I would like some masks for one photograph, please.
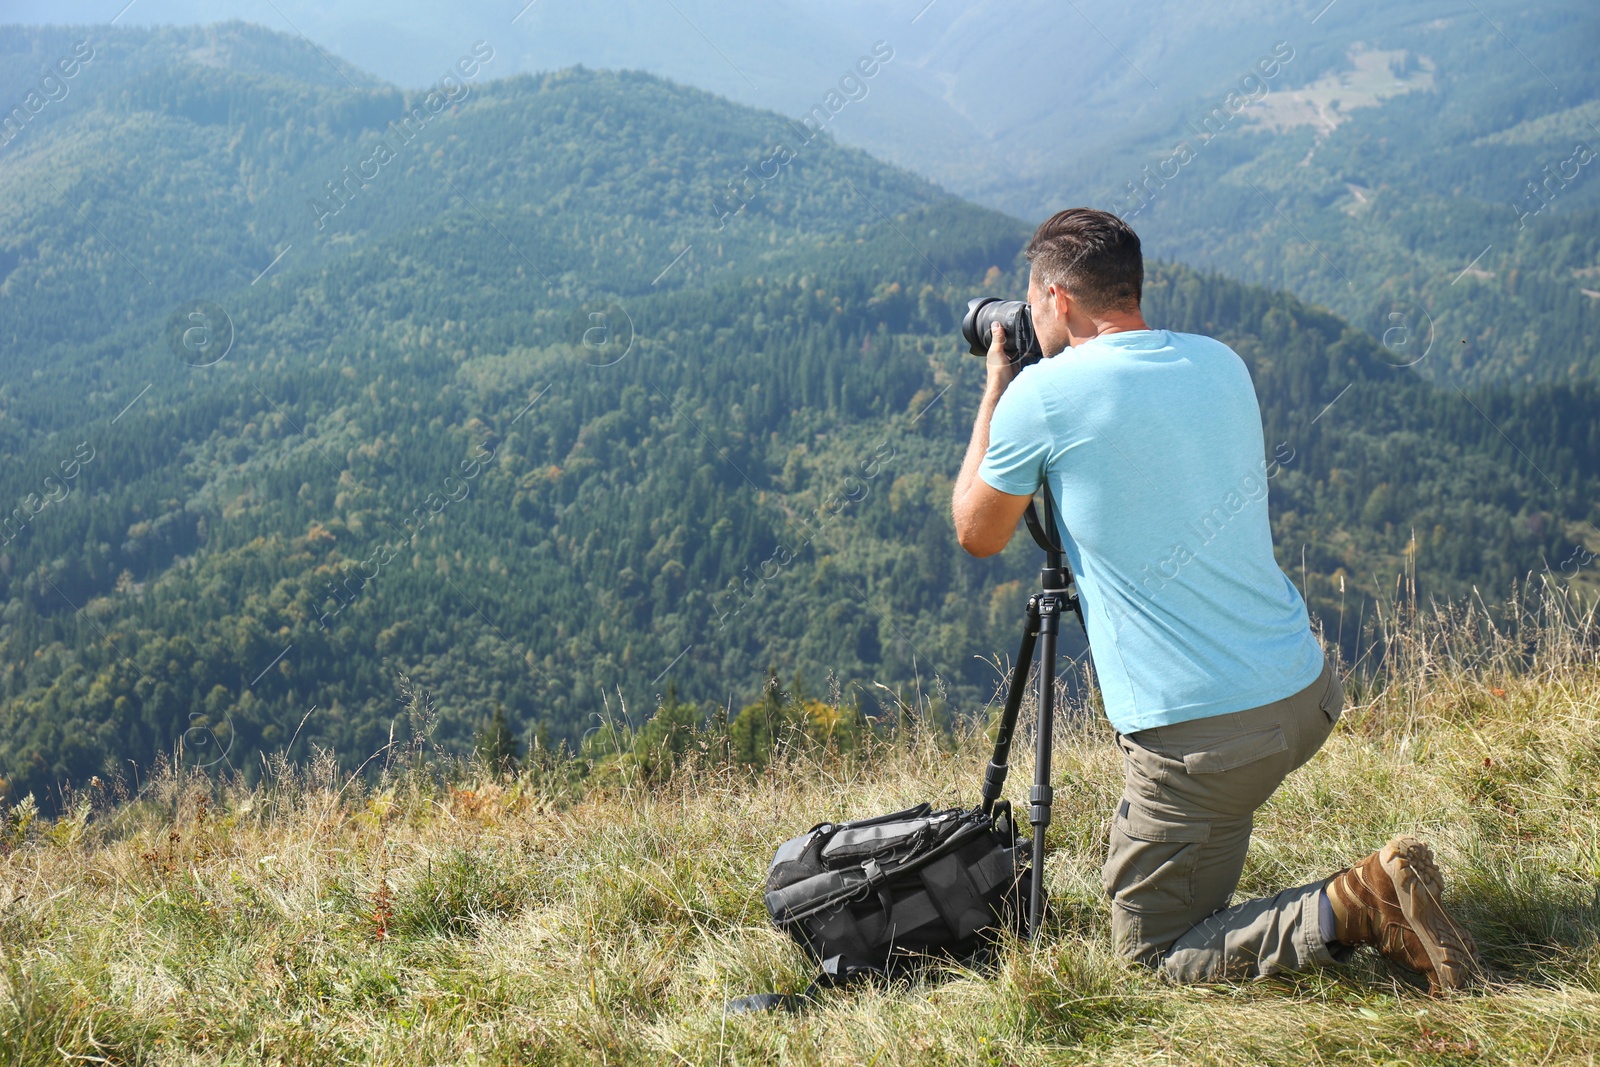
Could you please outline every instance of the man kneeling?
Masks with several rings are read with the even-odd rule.
[[[1117,951],[1183,982],[1209,981],[1302,970],[1343,960],[1362,943],[1428,978],[1434,991],[1460,987],[1479,969],[1473,941],[1442,907],[1443,881],[1426,844],[1403,836],[1332,878],[1228,907],[1242,871],[1255,811],[1328,737],[1343,708],[1342,685],[1311,630],[1304,601],[1274,559],[1267,503],[1269,477],[1260,413],[1248,369],[1231,347],[1208,337],[1150,329],[1140,311],[1143,271],[1139,237],[1117,216],[1082,208],[1060,212],[1041,225],[1027,248],[1034,329],[1045,358],[1017,374],[1004,351],[1004,330],[994,327],[986,388],[952,500],[960,545],[978,557],[1003,550],[1034,493],[1049,480],[1066,554],[1078,581],[1096,676],[1124,758],[1125,790],[1116,810],[1104,872]]]

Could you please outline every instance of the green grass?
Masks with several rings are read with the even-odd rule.
[[[1448,877],[1448,901],[1474,932],[1494,974],[1485,987],[1439,1000],[1371,954],[1344,970],[1216,987],[1175,988],[1112,957],[1098,869],[1121,770],[1106,727],[1091,715],[1068,716],[1057,738],[1058,801],[1048,873],[1054,921],[1038,945],[1011,944],[983,971],[948,968],[896,987],[838,990],[801,1015],[724,1016],[723,1001],[745,992],[804,988],[813,965],[768,923],[759,892],[773,846],[817,821],[877,813],[909,802],[972,803],[986,751],[982,735],[907,734],[846,757],[796,745],[759,774],[698,755],[645,782],[624,760],[581,779],[549,761],[512,779],[472,772],[451,783],[420,771],[365,782],[326,758],[308,767],[279,766],[254,790],[169,771],[121,803],[100,785],[55,823],[10,807],[0,828],[0,1062],[31,1063],[804,1063],[808,1064],[1269,1063],[1516,1064],[1592,1063],[1600,1038],[1600,684],[1592,622],[1546,615],[1513,634],[1485,631],[1482,617],[1455,613],[1392,634],[1380,675],[1366,677],[1329,744],[1261,812],[1241,894],[1262,893],[1332,873],[1404,830],[1431,840]],[[1013,796],[1032,772],[1014,768]]]

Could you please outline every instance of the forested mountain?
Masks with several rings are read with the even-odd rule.
[[[1587,0],[1547,0],[1543,3],[1349,0],[1052,3],[1048,0],[976,0],[958,5],[912,0],[775,0],[755,8],[722,0],[683,0],[654,6],[611,0],[575,5],[468,0],[445,7],[427,2],[279,0],[269,12],[243,0],[143,0],[121,14],[119,25],[247,17],[319,42],[294,60],[296,76],[337,89],[369,85],[358,64],[404,86],[431,84],[478,38],[496,49],[493,77],[582,65],[645,70],[811,123],[978,203],[1031,219],[1077,202],[1128,212],[1154,254],[1297,293],[1379,336],[1397,315],[1441,338],[1416,372],[1455,384],[1589,379],[1600,373],[1600,188],[1591,156],[1600,148],[1600,10]],[[24,22],[105,19],[90,0],[23,0],[8,12]],[[36,57],[24,52],[0,66],[23,79]],[[862,78],[856,64],[877,50],[890,59]]]
[[[1083,159],[1028,192],[993,199],[1015,211],[1054,201],[1053,188],[1081,188],[1121,211],[1168,256],[1297,293],[1337,311],[1377,336],[1397,313],[1415,329],[1432,330],[1436,345],[1415,370],[1443,383],[1595,380],[1600,374],[1600,186],[1593,178],[1600,145],[1600,73],[1591,61],[1600,38],[1600,17],[1591,5],[1542,4],[1495,22],[1478,10],[1420,4],[1390,7],[1390,17],[1332,7],[1322,48],[1291,34],[1280,49],[1294,53],[1273,78],[1242,76],[1194,107],[1174,113],[1166,129],[1116,142],[1093,165]]]
[[[192,762],[257,772],[263,751],[325,745],[358,761],[394,737],[398,673],[435,693],[438,743],[460,749],[498,707],[517,729],[571,742],[607,720],[642,718],[666,689],[734,711],[757,695],[768,667],[876,710],[882,690],[928,694],[939,714],[981,711],[999,677],[980,657],[1011,654],[1037,554],[1021,539],[996,560],[969,560],[953,542],[947,503],[983,369],[956,339],[957,312],[979,291],[1021,295],[1024,222],[970,205],[822,135],[800,142],[790,122],[648,76],[577,71],[496,81],[492,54],[433,108],[428,93],[304,78],[308,45],[233,24],[190,31],[100,30],[72,90],[0,153],[0,340],[0,505],[9,511],[0,562],[0,770],[13,794],[85,779],[113,759],[145,762],[183,739]],[[1146,309],[1154,325],[1221,336],[1251,364],[1280,471],[1271,489],[1282,560],[1334,631],[1342,577],[1355,648],[1357,608],[1410,567],[1426,595],[1507,589],[1520,575],[1564,561],[1583,542],[1600,473],[1593,384],[1459,390],[1427,383],[1363,331],[1289,296],[1171,265],[1152,265]],[[82,37],[8,32],[6,52],[50,56]]]

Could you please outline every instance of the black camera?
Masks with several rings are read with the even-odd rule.
[[[961,327],[963,338],[968,342],[970,354],[981,356],[986,355],[991,342],[992,323],[998,321],[1005,330],[1004,350],[1019,369],[1031,365],[1042,358],[1042,351],[1034,331],[1030,305],[1022,301],[1007,301],[992,297],[981,297],[970,300]]]

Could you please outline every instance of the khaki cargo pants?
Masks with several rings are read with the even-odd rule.
[[[1121,956],[1154,967],[1179,982],[1208,982],[1306,970],[1347,958],[1349,950],[1328,951],[1318,921],[1319,894],[1326,880],[1228,907],[1241,875],[1255,813],[1289,773],[1313,756],[1331,732],[1344,704],[1338,675],[1329,663],[1315,683],[1292,696],[1254,709],[1119,735],[1125,770],[1125,789],[1114,818],[1102,880],[1112,903],[1112,941]]]

